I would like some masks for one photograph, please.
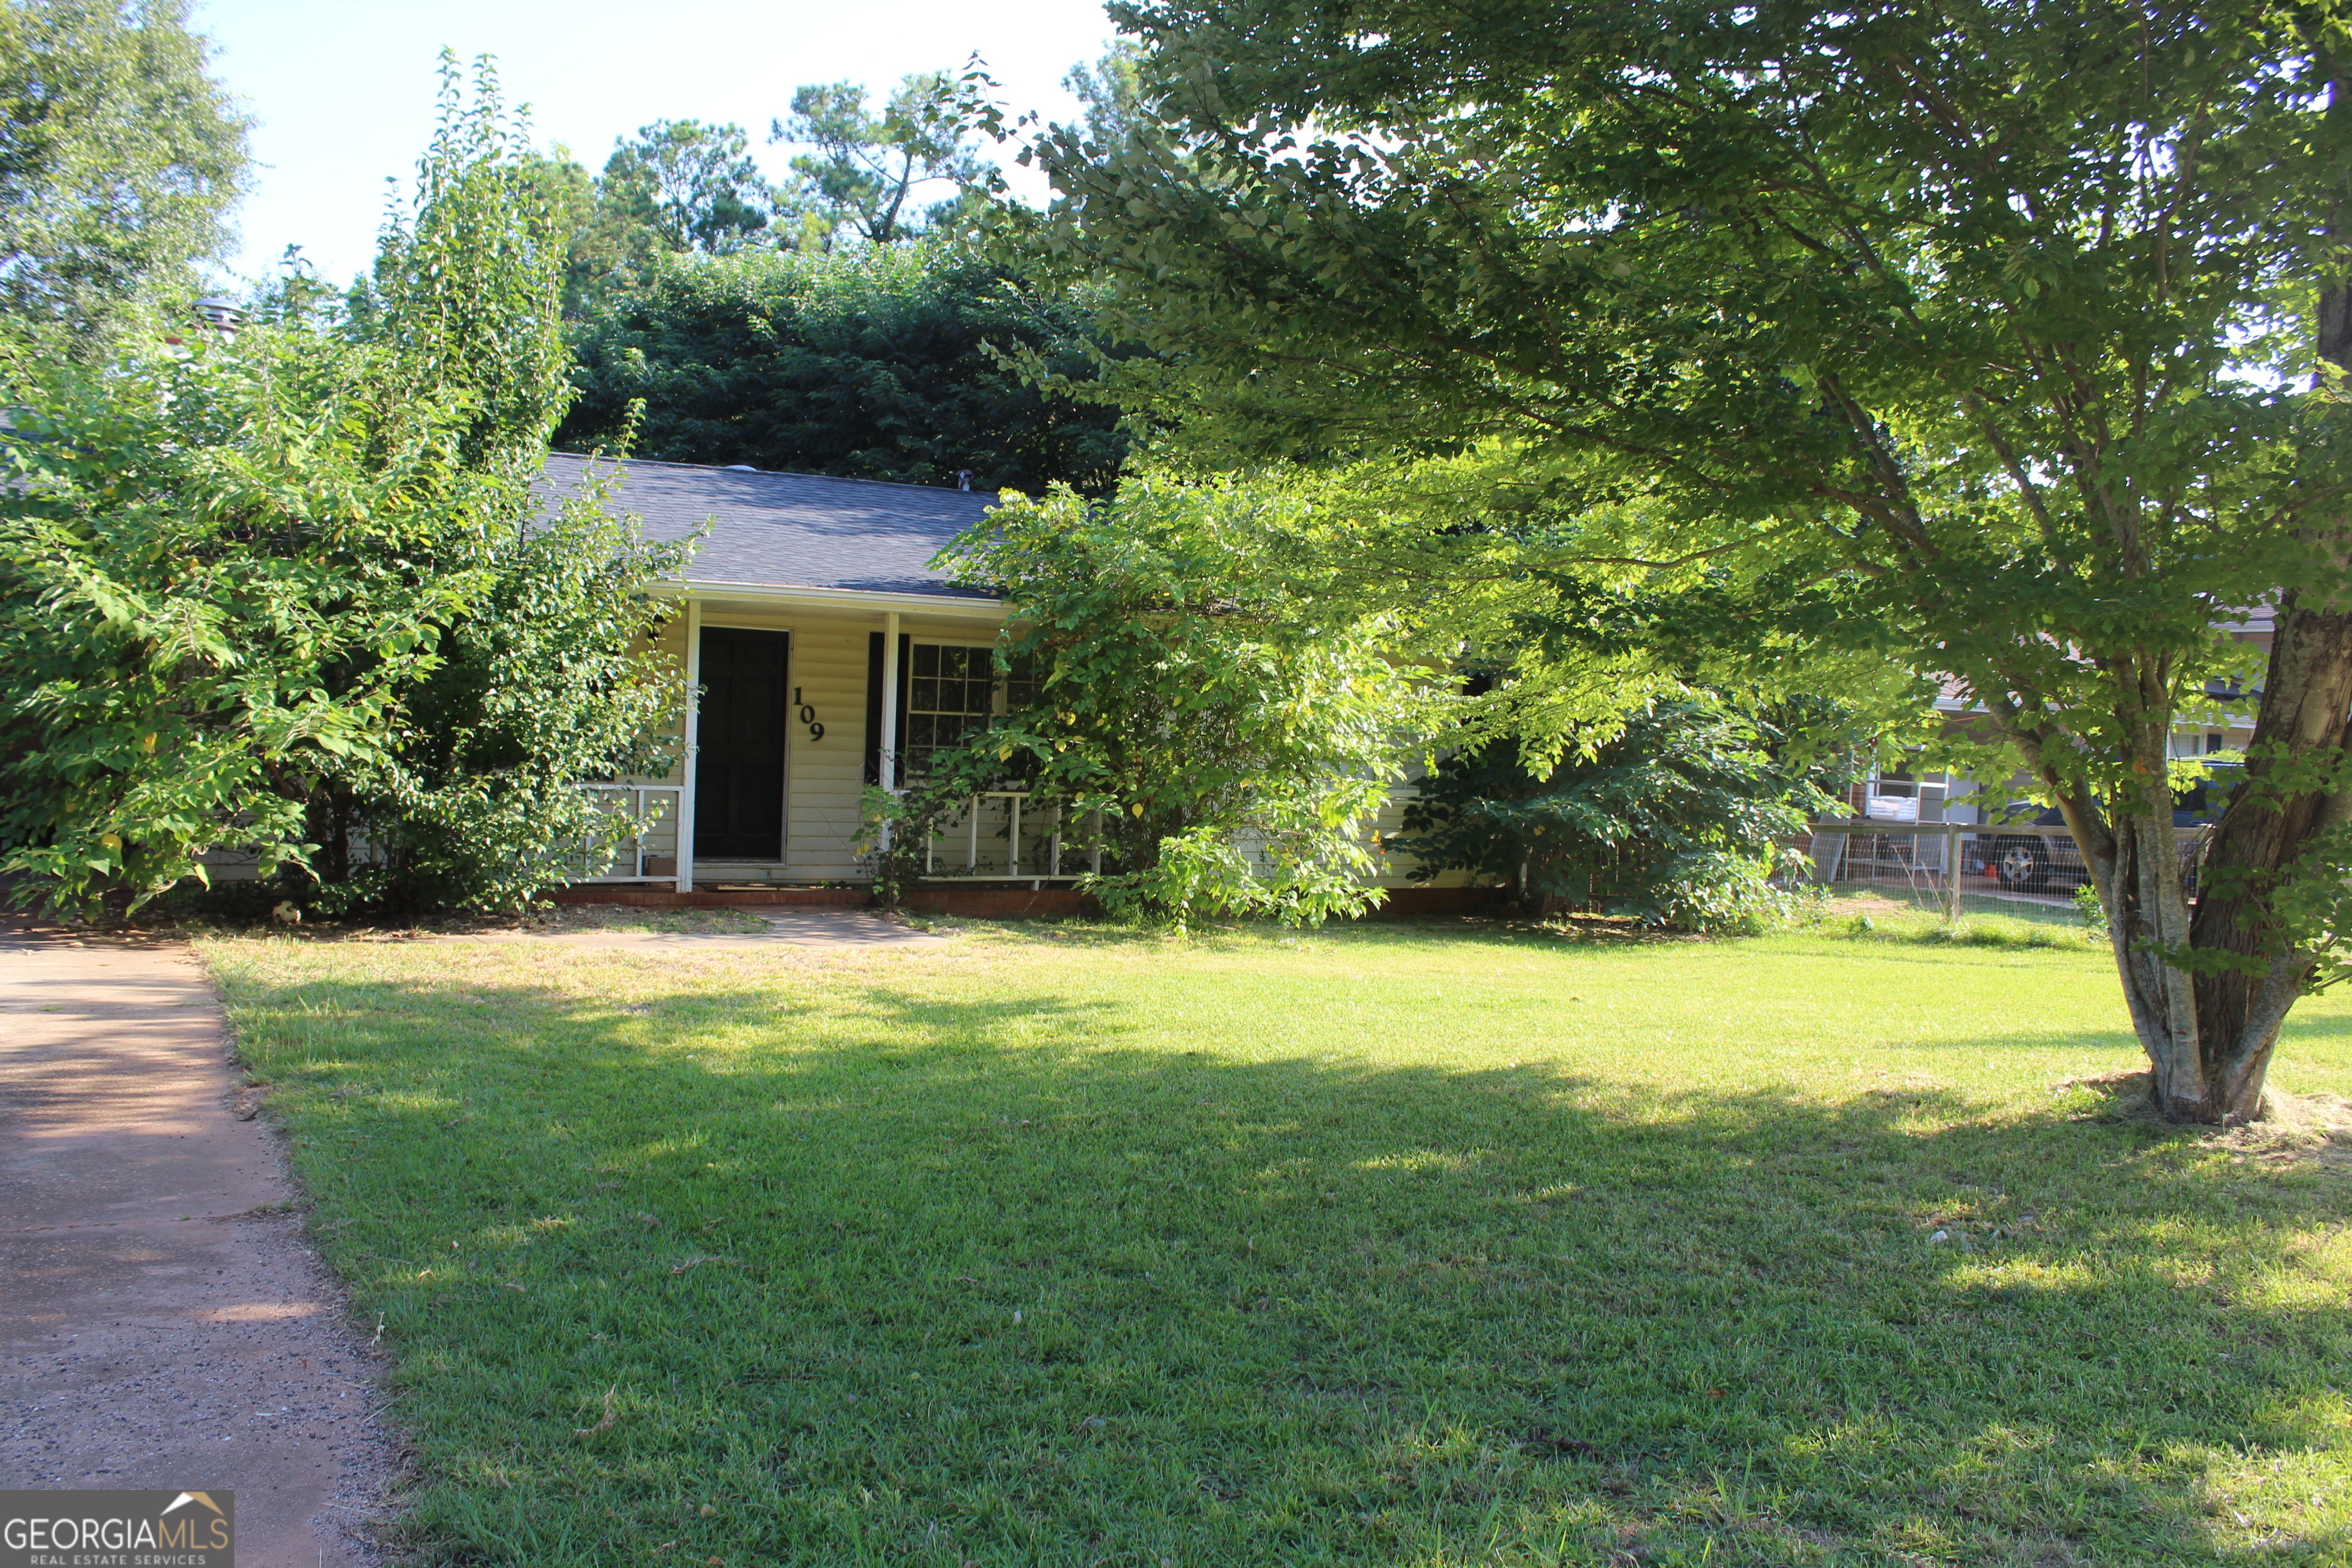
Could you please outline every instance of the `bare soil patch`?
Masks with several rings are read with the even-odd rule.
[[[2128,1122],[2198,1138],[2242,1158],[2258,1158],[2267,1163],[2305,1164],[2326,1169],[2352,1169],[2352,1101],[2327,1090],[2300,1096],[2267,1085],[2261,1121],[2226,1128],[2203,1128],[2167,1121],[2156,1109],[2152,1075],[2142,1069],[2060,1080],[2055,1089],[2080,1088],[2101,1095],[2103,1102],[2093,1114],[2103,1120]]]

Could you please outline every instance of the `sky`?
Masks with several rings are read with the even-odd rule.
[[[1076,119],[1077,106],[1058,83],[1071,65],[1100,57],[1115,32],[1097,0],[1021,0],[987,5],[936,0],[196,0],[191,22],[215,43],[212,68],[256,121],[251,147],[258,166],[236,220],[243,243],[228,262],[242,277],[266,276],[289,245],[298,245],[328,279],[342,282],[369,265],[391,175],[405,187],[430,133],[439,51],[494,55],[509,102],[528,104],[541,144],[562,143],[593,170],[600,168],[616,139],[657,118],[731,121],[744,126],[771,177],[781,175],[793,149],[766,145],[767,129],[802,83],[851,79],[882,91],[914,70],[959,69],[976,50],[1003,88],[1002,99],[1014,113],[1035,109],[1050,120]],[[1039,200],[1043,184],[1026,170],[1006,170],[1017,194]]]

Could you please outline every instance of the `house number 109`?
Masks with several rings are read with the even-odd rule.
[[[797,719],[807,728],[809,740],[813,742],[821,741],[824,733],[824,726],[817,721],[814,707],[802,702],[802,689],[796,686],[793,689],[793,700],[797,711]]]

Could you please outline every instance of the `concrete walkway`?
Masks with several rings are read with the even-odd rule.
[[[739,910],[766,921],[768,931],[749,932],[671,932],[621,929],[556,931],[511,931],[475,934],[453,934],[435,940],[509,942],[561,946],[708,950],[757,950],[790,947],[837,950],[947,945],[953,938],[920,931],[869,913],[840,908],[765,908],[754,906]]]
[[[178,943],[43,935],[0,926],[0,1484],[10,1488],[229,1489],[236,1493],[240,1568],[303,1568],[377,1561],[360,1531],[393,1472],[394,1450],[373,1415],[372,1364],[345,1320],[333,1282],[305,1245],[273,1137],[236,1092],[216,998],[196,963]]]

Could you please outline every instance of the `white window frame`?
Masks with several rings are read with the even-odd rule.
[[[902,784],[919,778],[930,752],[940,748],[928,744],[919,751],[912,739],[918,718],[967,718],[978,716],[967,710],[919,709],[915,700],[916,666],[923,648],[955,648],[974,650],[992,658],[994,644],[915,637],[909,641],[904,731],[900,737]],[[992,666],[990,704],[986,718],[1001,716],[1004,710],[1004,681],[994,674]]]

